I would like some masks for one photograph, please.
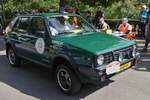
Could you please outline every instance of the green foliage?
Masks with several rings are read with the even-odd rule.
[[[41,9],[39,10],[43,9],[41,10],[47,9],[51,9],[49,8],[54,9],[58,9],[59,7],[59,0],[5,0],[4,5],[5,3],[5,11],[6,19],[10,19],[14,16],[15,16],[16,13],[25,12],[31,12],[32,9],[39,9],[37,10]]]
[[[5,3],[5,8],[6,18],[10,18],[15,15],[16,12],[22,12],[28,9],[29,8],[29,4],[25,2],[25,3],[18,2],[13,0],[6,0]]]
[[[83,3],[91,6],[101,6],[106,7],[111,6],[114,2],[125,1],[123,0],[79,0]]]
[[[123,17],[123,16],[125,17],[137,19],[140,11],[140,4],[141,2],[138,3],[138,6],[136,3],[138,2],[131,0],[133,1],[129,0],[125,0],[127,1],[122,0],[95,0],[95,5],[94,6],[90,6],[93,4],[91,4],[94,0],[89,0],[87,3],[87,0],[80,0],[82,1],[80,4],[80,2],[77,4],[79,9],[80,9],[81,12],[84,12],[89,10],[90,11],[91,11],[94,15],[96,11],[99,7],[104,13],[106,18],[114,19],[119,18],[119,19]],[[106,1],[109,3],[106,5],[105,6]],[[118,1],[120,2],[117,2]]]
[[[135,2],[139,4],[144,3],[149,3],[150,1],[150,0],[135,0]]]
[[[104,11],[106,18],[112,18],[110,19],[117,18],[121,18],[123,16],[128,16],[130,18],[138,18],[138,14],[140,10],[139,4],[140,5],[142,3],[148,3],[150,0],[64,0],[64,1],[66,4],[79,9],[82,12],[91,11],[93,14],[94,15],[97,9],[100,8]],[[59,8],[59,1],[61,0],[4,0],[5,6],[6,19],[10,19],[18,12],[28,12],[32,10],[33,9],[37,9],[41,10],[48,9],[54,9],[58,10]]]
[[[130,1],[132,0],[125,0],[127,1],[122,1],[114,3],[113,5],[105,9],[105,14],[107,18],[119,18],[126,17],[126,16],[130,18],[137,18],[138,16],[139,10],[140,12],[140,7],[135,5]]]
[[[40,6],[38,2],[32,2],[30,5],[31,9],[38,9]]]

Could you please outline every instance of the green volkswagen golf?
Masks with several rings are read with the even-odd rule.
[[[9,63],[14,67],[20,67],[21,60],[24,59],[41,65],[50,68],[53,72],[59,87],[61,91],[67,94],[73,94],[79,91],[83,83],[95,83],[95,84],[107,81],[107,76],[111,74],[117,73],[123,71],[128,68],[135,65],[136,59],[136,46],[135,42],[131,41],[118,37],[117,37],[100,32],[98,32],[86,21],[81,17],[79,15],[71,14],[47,13],[41,13],[43,14],[25,15],[20,15],[15,18],[9,25],[6,29],[5,42],[6,40],[6,52]]]

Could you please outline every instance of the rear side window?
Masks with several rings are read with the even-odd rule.
[[[30,28],[32,35],[38,36],[43,34],[44,36],[45,28],[44,19],[41,17],[33,17],[31,21],[31,27]]]
[[[28,17],[23,17],[19,18],[18,23],[16,23],[16,28],[19,30],[17,31],[27,32],[29,27],[30,22],[30,18]]]

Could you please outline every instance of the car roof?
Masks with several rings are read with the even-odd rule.
[[[29,16],[27,17],[32,16],[38,16],[49,17],[62,16],[68,15],[69,16],[79,16],[77,14],[67,13],[35,13],[37,14],[32,14],[18,15],[18,16],[22,17]]]

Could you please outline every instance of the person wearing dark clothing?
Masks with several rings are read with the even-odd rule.
[[[147,16],[147,9],[146,5],[142,5],[141,9],[142,9],[139,15],[140,19],[139,17],[139,25],[141,32],[141,36],[144,37],[145,37],[145,29]]]
[[[150,42],[150,3],[148,7],[149,7],[149,11],[148,11],[147,16],[146,27],[146,31],[147,29],[145,36],[146,34],[146,39],[144,49],[143,47],[143,52],[147,51],[148,45]]]
[[[92,19],[91,12],[89,11],[86,12],[86,18],[85,16],[86,21],[92,24]]]
[[[97,27],[99,23],[99,20],[104,17],[104,13],[100,10],[98,10],[95,15],[94,22],[95,26]]]
[[[80,15],[81,15],[78,8],[76,8],[75,13],[75,14]]]
[[[147,13],[146,22],[146,26],[148,24],[150,15],[150,7]]]
[[[147,27],[147,31],[145,44],[143,51],[147,51],[148,45],[150,42],[150,22]]]
[[[60,0],[59,5],[59,11],[60,13],[64,13],[65,11],[66,2],[64,0]]]
[[[99,22],[97,27],[95,28],[98,29],[103,32],[106,32],[109,28],[110,30],[110,26],[105,22],[104,18],[100,18],[102,19],[99,19]]]

